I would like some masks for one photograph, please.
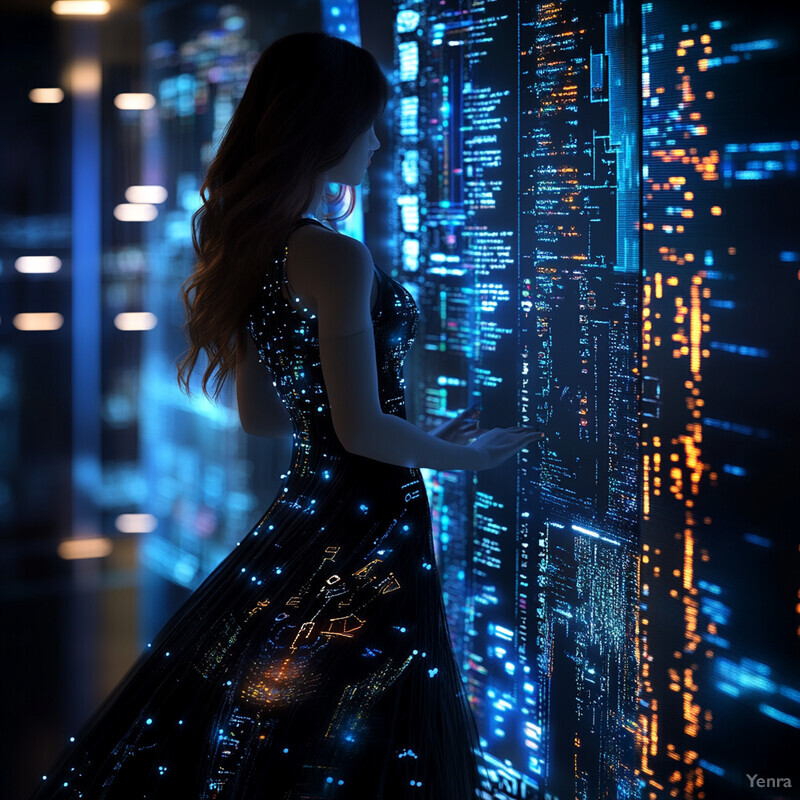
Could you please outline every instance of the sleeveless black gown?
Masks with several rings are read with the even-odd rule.
[[[247,327],[262,360],[269,366],[293,425],[291,469],[263,517],[172,617],[67,748],[34,795],[36,800],[47,798],[198,800],[314,800],[321,797],[354,800],[470,800],[477,789],[477,734],[450,645],[439,577],[434,559],[428,499],[419,469],[391,465],[346,452],[335,435],[320,366],[315,317],[290,304],[282,295],[288,239],[269,266],[262,291],[249,313]],[[418,313],[411,294],[376,266],[380,293],[372,314],[382,411],[405,418],[402,364],[417,331]],[[302,217],[291,229],[317,221]]]

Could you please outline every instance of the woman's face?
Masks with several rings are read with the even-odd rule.
[[[336,165],[328,170],[327,179],[331,182],[356,186],[362,183],[366,169],[369,165],[372,153],[380,147],[380,142],[375,134],[373,124],[365,131],[356,137],[344,158]]]

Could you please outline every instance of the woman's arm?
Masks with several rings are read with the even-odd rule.
[[[243,334],[244,355],[237,364],[236,378],[237,400],[239,415],[243,429],[249,434],[275,438],[289,436],[293,431],[288,413],[281,402],[273,382],[274,378],[266,365],[259,362],[257,350],[249,335]]]
[[[480,427],[478,419],[480,412],[480,402],[476,402],[458,414],[427,431],[428,434],[457,444],[467,444],[487,431]]]
[[[448,442],[426,433],[408,421],[382,411],[379,398],[375,345],[370,309],[370,294],[374,271],[372,258],[366,246],[349,237],[320,231],[313,241],[309,238],[304,266],[304,282],[317,308],[320,359],[335,432],[344,448],[351,452],[391,464],[410,467],[427,467],[435,469],[480,469],[482,462],[481,454],[467,446]]]

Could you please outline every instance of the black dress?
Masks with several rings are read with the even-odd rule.
[[[335,435],[320,365],[315,318],[284,298],[286,241],[267,270],[263,291],[249,314],[247,328],[271,372],[294,427],[291,468],[264,516],[172,617],[47,774],[34,798],[157,798],[161,800],[299,800],[325,798],[356,800],[466,800],[475,797],[477,733],[450,645],[439,576],[434,559],[429,505],[419,469],[391,465],[346,452]],[[373,320],[382,411],[405,418],[402,364],[416,333],[418,313],[411,294],[376,266],[380,289]],[[304,217],[293,228],[316,222]]]

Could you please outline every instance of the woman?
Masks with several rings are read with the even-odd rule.
[[[143,798],[308,798],[465,800],[475,795],[477,737],[450,645],[431,537],[430,513],[419,469],[486,469],[497,465],[543,435],[524,427],[481,431],[471,411],[427,434],[405,420],[402,363],[416,332],[418,313],[409,292],[374,265],[367,247],[320,221],[328,201],[326,183],[357,186],[379,142],[372,127],[387,100],[387,83],[372,55],[347,41],[319,33],[301,33],[278,40],[262,54],[204,182],[203,205],[193,220],[198,263],[185,288],[190,348],[178,371],[185,389],[202,350],[209,356],[201,385],[216,396],[227,379],[235,377],[242,425],[253,434],[294,436],[290,471],[265,515],[170,620],[80,734],[36,797]]]

